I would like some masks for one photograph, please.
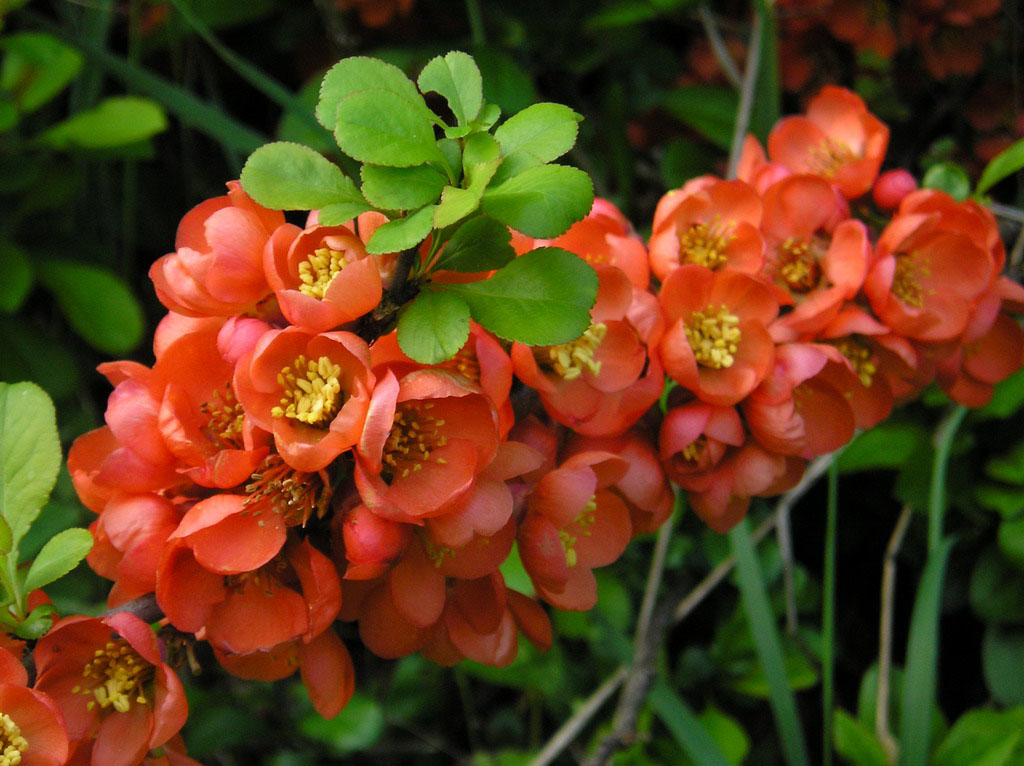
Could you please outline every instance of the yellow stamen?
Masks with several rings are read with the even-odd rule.
[[[267,456],[256,473],[251,474],[252,481],[244,487],[249,496],[245,501],[249,513],[259,516],[266,508],[279,515],[287,526],[305,525],[315,510],[317,518],[322,518],[327,512],[332,490],[325,472],[313,473],[300,472],[288,466],[277,453]]]
[[[95,650],[93,659],[86,664],[83,670],[83,684],[75,687],[70,691],[93,697],[86,705],[91,711],[97,703],[102,710],[110,707],[119,712],[127,712],[133,702],[140,704],[149,704],[143,686],[153,679],[154,666],[140,657],[131,647],[125,639],[117,639],[107,642],[104,648]]]
[[[874,375],[877,371],[877,366],[872,359],[872,350],[864,343],[851,337],[842,339],[836,345],[839,350],[847,359],[862,384],[866,387],[871,387]]]
[[[825,249],[817,237],[810,240],[800,240],[791,237],[781,243],[777,251],[775,271],[778,278],[790,291],[800,293],[809,292],[818,286],[821,276],[821,269],[819,260]]]
[[[922,308],[924,301],[924,296],[931,293],[921,283],[931,275],[930,261],[919,253],[915,251],[908,254],[902,253],[896,255],[896,263],[892,285],[892,293],[906,305],[915,308]]]
[[[447,444],[447,437],[443,430],[446,420],[437,418],[429,411],[432,407],[432,403],[407,402],[397,405],[392,428],[384,445],[382,475],[386,482],[406,477],[423,469],[423,464],[431,460],[432,451]],[[445,464],[445,459],[436,456],[433,461],[440,464]]]
[[[327,290],[334,279],[348,263],[343,252],[324,247],[318,249],[306,260],[298,264],[299,279],[303,282],[299,286],[299,290],[306,295],[322,300]]]
[[[738,327],[739,319],[735,314],[730,313],[727,306],[723,305],[716,311],[710,305],[703,311],[697,311],[693,313],[684,328],[686,336],[698,364],[715,369],[730,368],[734,363],[739,344],[742,338],[741,332]]]
[[[727,261],[725,250],[734,237],[732,230],[735,226],[735,222],[723,222],[717,214],[711,224],[700,222],[694,223],[680,235],[680,262],[700,265],[712,269],[716,269]]]
[[[29,749],[29,744],[16,723],[5,713],[0,713],[0,766],[18,766],[22,761],[23,753]]]
[[[707,440],[705,436],[701,435],[693,442],[685,447],[680,451],[680,455],[686,460],[695,463],[699,462],[703,456],[707,445]]]
[[[462,376],[472,383],[479,383],[480,379],[480,367],[474,351],[470,347],[470,345],[465,346],[450,359],[438,366],[452,371]]]
[[[291,366],[283,368],[277,379],[285,394],[280,400],[281,406],[271,408],[272,417],[289,417],[304,423],[326,428],[337,413],[344,400],[339,379],[341,368],[324,355],[316,361],[307,361],[304,355],[300,355]]]
[[[589,527],[595,523],[596,503],[596,498],[592,496],[581,512],[571,524],[578,528],[576,536],[565,529],[558,530],[558,534],[566,556],[567,566],[572,567],[578,563],[578,557],[575,548],[579,536],[588,537],[592,535],[592,531]]]
[[[226,383],[221,389],[215,389],[211,395],[211,399],[200,406],[200,411],[208,416],[208,422],[204,430],[208,437],[217,445],[225,449],[241,449],[244,412],[240,404],[236,401],[230,383]]]
[[[580,337],[573,341],[547,348],[547,359],[543,360],[546,365],[565,380],[573,380],[580,377],[585,369],[595,376],[600,374],[601,362],[594,359],[594,355],[607,333],[607,326],[603,323],[596,323],[586,330]]]
[[[856,159],[855,155],[848,145],[839,143],[834,139],[826,137],[818,145],[811,147],[811,163],[818,174],[829,180],[833,179],[840,166]]]

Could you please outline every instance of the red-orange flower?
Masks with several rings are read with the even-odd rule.
[[[778,121],[768,138],[768,155],[773,162],[779,162],[797,173],[806,173],[820,176],[836,185],[848,199],[858,197],[870,190],[884,158],[889,136],[889,129],[868,111],[862,99],[851,91],[836,86],[826,86],[809,103],[805,116],[791,116]]]
[[[157,601],[172,624],[183,632],[200,633],[216,648],[226,653],[243,654],[269,649],[279,644],[302,637],[312,640],[315,628],[325,629],[338,613],[341,601],[340,586],[334,564],[307,541],[292,543],[267,563],[253,571],[240,571],[232,566],[247,559],[247,554],[236,546],[229,561],[208,556],[214,545],[191,534],[168,546],[158,574],[156,593]],[[225,544],[231,538],[221,537]]]
[[[162,661],[157,637],[147,624],[133,615],[120,613],[104,618],[69,617],[58,623],[36,646],[35,657],[38,674],[36,688],[50,695],[62,710],[70,740],[95,739],[92,749],[92,765],[97,766],[130,766],[140,763],[148,751],[164,744],[180,730],[187,717],[187,707],[183,687],[174,671]]]
[[[774,344],[767,329],[778,313],[778,305],[769,287],[756,278],[737,272],[716,273],[698,265],[685,265],[672,272],[664,284],[659,297],[669,324],[660,347],[662,361],[669,376],[706,402],[723,406],[737,403],[753,390],[770,370],[774,355]]]
[[[62,716],[57,706],[49,696],[43,692],[25,687],[25,677],[11,678],[5,673],[5,679],[0,684],[0,754],[9,764],[23,766],[63,766],[68,758],[69,744]],[[20,663],[4,650],[0,650],[6,656],[11,657],[20,668]]]
[[[608,200],[596,198],[586,218],[574,224],[563,234],[553,240],[543,242],[537,241],[537,246],[548,245],[558,247],[577,254],[593,266],[613,266],[623,271],[634,286],[641,290],[646,290],[649,284],[649,272],[647,251],[642,241],[635,233],[631,225],[619,210]]]
[[[314,472],[321,470],[360,439],[375,379],[369,368],[369,348],[357,335],[341,331],[314,335],[299,328],[290,327],[284,330],[268,332],[261,337],[254,350],[240,359],[235,369],[234,390],[246,414],[259,427],[273,434],[277,450],[289,465],[299,471]]]
[[[269,284],[276,294],[282,313],[289,322],[312,332],[323,332],[351,322],[375,308],[383,295],[381,277],[375,258],[366,253],[362,240],[344,226],[313,226],[304,230],[287,223],[272,234],[264,253],[264,263]]]
[[[672,270],[683,264],[696,264],[714,270],[726,268],[752,274],[759,272],[763,262],[764,246],[759,230],[762,214],[761,200],[752,187],[742,181],[725,181],[701,178],[691,182],[681,189],[668,192],[659,202],[655,213],[650,244],[651,267],[658,279],[664,281]]]
[[[205,201],[191,210],[180,222],[175,241],[175,251],[156,260],[149,272],[159,299],[171,311],[191,317],[228,316],[254,311],[258,303],[270,294],[263,267],[263,249],[273,231],[285,222],[282,212],[265,209],[251,200],[236,180],[228,183],[229,194]]]

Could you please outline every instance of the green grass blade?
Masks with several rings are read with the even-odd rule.
[[[83,53],[89,60],[123,82],[136,93],[146,95],[158,101],[182,122],[210,136],[232,150],[247,154],[268,142],[268,138],[230,117],[212,105],[194,96],[187,90],[82,39],[62,28],[33,13],[23,11],[22,16],[32,20],[34,24],[63,39]]]
[[[935,453],[929,491],[928,551],[930,556],[938,550],[942,539],[943,521],[946,508],[945,492],[947,467],[953,440],[964,418],[969,410],[964,405],[958,405],[949,414],[937,429],[935,439]]]
[[[745,519],[728,534],[736,560],[737,573],[744,606],[750,625],[758,657],[770,688],[770,701],[786,762],[791,766],[808,766],[809,757],[794,695],[786,676],[781,642],[769,602],[760,566],[751,540],[748,523]]]
[[[749,124],[750,131],[762,142],[766,141],[769,132],[780,117],[781,103],[777,42],[777,35],[774,6],[771,0],[756,0],[757,13],[762,17],[760,59],[756,96]]]
[[[823,725],[823,765],[831,766],[833,758],[832,742],[834,695],[835,621],[836,555],[838,508],[838,476],[839,470],[837,461],[833,461],[829,466],[828,479],[828,494],[824,558],[822,620],[822,703]]]
[[[663,678],[658,678],[653,685],[647,698],[653,710],[696,766],[728,766],[729,762],[716,743],[693,711],[686,703],[666,682]]]
[[[323,130],[312,110],[302,103],[296,95],[223,44],[195,12],[183,0],[170,0],[172,5],[185,21],[231,69],[251,85],[285,110],[292,113],[317,130]]]
[[[949,554],[954,542],[951,537],[940,542],[938,548],[929,554],[919,585],[913,610],[906,652],[906,664],[903,687],[900,733],[900,761],[903,766],[925,766],[928,760],[931,732],[932,709],[935,704],[939,634],[939,619],[944,575]]]

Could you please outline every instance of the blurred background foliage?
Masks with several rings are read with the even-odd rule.
[[[614,200],[643,234],[660,194],[703,172],[723,172],[738,99],[736,81],[750,43],[752,9],[748,3],[681,0],[519,0],[314,0],[0,0],[0,379],[36,381],[56,400],[63,444],[101,423],[109,386],[94,370],[97,363],[122,356],[152,363],[147,341],[163,312],[147,280],[150,263],[173,248],[175,228],[183,213],[236,177],[247,152],[273,138],[302,141],[343,162],[311,111],[322,72],[340,57],[367,53],[414,72],[432,56],[457,48],[472,52],[484,73],[485,96],[510,114],[539,99],[567,104],[585,116],[580,139],[569,160],[592,175],[598,194]],[[450,763],[510,766],[528,762],[555,730],[632,652],[631,637],[653,542],[640,540],[599,576],[600,600],[592,614],[556,613],[556,645],[542,657],[523,641],[520,657],[506,670],[466,663],[447,671],[416,657],[386,663],[361,650],[350,627],[360,691],[338,719],[321,721],[295,684],[257,684],[227,677],[211,660],[189,683],[191,712],[186,737],[191,755],[207,764]],[[751,127],[762,136],[778,115],[777,86],[788,114],[825,82],[852,86],[893,130],[887,167],[905,167],[931,185],[965,193],[986,162],[1024,134],[1022,2],[845,2],[781,0],[771,8],[762,48],[774,62],[759,91]],[[948,529],[956,540],[942,593],[937,706],[931,717],[934,764],[1024,763],[1024,375],[1002,383],[991,405],[968,416],[953,443],[948,473]],[[897,558],[894,631],[895,663],[902,666],[918,575],[926,559],[925,524],[935,429],[949,403],[936,391],[852,443],[840,458],[834,746],[842,759],[861,765],[887,762],[875,725],[880,587],[883,557],[902,507],[916,510]],[[763,673],[735,582],[729,579],[672,631],[658,666],[667,684],[642,712],[638,741],[615,757],[620,764],[687,764],[674,706],[684,699],[729,763],[782,763]],[[794,630],[782,630],[784,662],[812,752],[821,752],[821,581],[826,495],[824,485],[813,488],[792,510]],[[667,583],[686,591],[729,555],[729,543],[684,513],[668,553]],[[25,547],[28,556],[60,529],[90,521],[64,474]],[[1019,269],[1024,185],[1017,174],[992,188],[1014,264]],[[105,588],[81,567],[52,591],[62,611],[99,612]],[[757,547],[762,576],[780,628],[785,620],[784,558],[773,535]],[[608,706],[559,759],[570,764],[608,729]],[[892,711],[899,718],[899,667],[891,675]],[[514,587],[528,578],[512,561],[504,571]],[[755,525],[772,513],[764,504],[751,514]]]

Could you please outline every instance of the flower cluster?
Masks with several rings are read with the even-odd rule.
[[[934,380],[953,400],[979,407],[991,397],[993,385],[1021,367],[1024,333],[1010,313],[1024,308],[1024,289],[1001,274],[1006,257],[993,214],[974,201],[956,202],[943,192],[917,189],[913,177],[901,169],[880,174],[889,132],[854,93],[828,86],[811,101],[805,115],[782,118],[768,137],[767,150],[749,137],[739,164],[739,180],[700,177],[661,198],[655,217],[649,251],[654,272],[663,281],[659,297],[668,325],[658,348],[668,376],[677,384],[659,434],[661,455],[674,482],[687,490],[693,506],[714,529],[727,530],[745,513],[749,497],[776,494],[799,479],[806,460],[842,447],[857,429],[870,428]]]
[[[374,255],[365,245],[387,218],[371,211],[344,225],[324,225],[312,210],[301,228],[254,202],[236,182],[183,217],[173,252],[156,261],[149,274],[168,313],[156,330],[153,366],[124,361],[100,365],[113,387],[103,427],[77,440],[68,467],[81,500],[96,513],[89,565],[112,582],[111,608],[152,593],[172,630],[209,643],[222,667],[241,678],[275,680],[299,672],[317,711],[330,718],[342,709],[355,689],[352,659],[334,627],[336,620],[355,622],[365,647],[388,659],[417,652],[445,666],[469,659],[501,667],[515,659],[520,633],[542,650],[551,643],[550,607],[586,611],[597,599],[593,569],[615,561],[634,535],[655,531],[673,510],[672,479],[711,528],[724,531],[741,519],[751,496],[778,494],[798,480],[808,459],[836,449],[934,379],[954,398],[976,406],[1023,361],[1024,333],[1008,312],[1024,307],[1024,290],[1000,275],[1005,251],[986,208],[923,190],[903,170],[880,175],[889,131],[849,91],[827,87],[802,115],[781,120],[764,148],[749,138],[737,180],[699,177],[660,200],[648,247],[614,205],[598,199],[587,216],[552,241],[510,233],[518,256],[551,246],[573,253],[593,267],[598,288],[588,325],[577,339],[547,347],[503,340],[471,321],[465,345],[435,365],[407,357],[393,321],[402,304],[431,284],[481,282],[492,272],[430,271],[446,255],[427,240],[416,253]],[[57,702],[82,763],[185,763],[174,738],[186,715],[181,690],[148,626],[123,614],[100,621],[68,618],[36,647],[37,689]],[[531,595],[508,588],[500,567],[515,547],[533,584]],[[869,193],[880,212],[860,221]]]

